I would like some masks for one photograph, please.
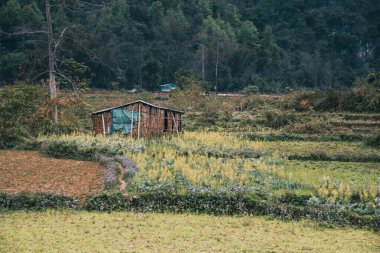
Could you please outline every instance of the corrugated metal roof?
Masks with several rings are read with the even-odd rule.
[[[104,109],[94,112],[91,114],[96,114],[105,112],[114,109],[130,105],[141,102],[142,103],[159,109],[171,111],[177,112],[182,114],[185,112],[173,109],[166,108],[154,105],[150,103],[146,102],[142,100],[138,100],[133,102],[132,102],[118,106]]]

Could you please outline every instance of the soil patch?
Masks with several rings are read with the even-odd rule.
[[[103,188],[104,169],[96,163],[83,161],[49,158],[42,156],[40,153],[32,151],[0,151],[0,191],[9,193],[26,192],[30,192],[34,193],[39,192],[69,196],[81,196],[86,194],[100,192]]]

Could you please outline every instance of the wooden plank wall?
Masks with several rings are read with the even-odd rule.
[[[101,114],[97,114],[92,116],[93,124],[93,130],[94,134],[103,134],[102,121],[102,119]]]
[[[112,121],[112,115],[110,111],[107,112],[100,113],[98,114],[92,115],[93,125],[93,130],[94,134],[104,134],[103,130],[107,134],[111,133]],[[106,129],[103,129],[103,119],[104,121],[104,128]]]

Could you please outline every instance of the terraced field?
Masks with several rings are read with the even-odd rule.
[[[369,163],[347,162],[325,161],[300,161],[294,160],[289,162],[283,167],[279,168],[276,172],[280,177],[299,182],[313,186],[318,184],[322,178],[330,178],[332,182],[342,182],[351,185],[352,190],[358,190],[364,187],[371,186],[380,186],[380,163]]]
[[[0,248],[0,252],[81,251],[91,252],[128,251],[182,251],[329,252],[380,252],[379,226],[380,204],[380,153],[378,148],[367,146],[366,139],[378,131],[380,116],[376,114],[329,113],[284,111],[284,115],[292,119],[281,127],[269,127],[265,114],[273,110],[265,105],[248,112],[234,112],[232,117],[216,118],[211,129],[187,131],[178,136],[150,140],[96,136],[83,134],[40,136],[36,142],[39,152],[15,151],[0,151],[0,204],[10,210],[27,208],[44,209],[45,196],[6,194],[25,192],[36,193],[40,192],[69,196],[73,204],[59,207],[79,209],[75,211],[59,211],[29,212],[0,210]],[[135,94],[104,92],[97,91],[86,95],[86,101],[98,109],[124,103],[133,99],[143,99],[153,102],[161,95],[145,93]],[[198,124],[196,117],[200,117],[205,122],[210,119],[200,112],[195,112],[186,119],[185,128],[191,129]],[[165,96],[161,104],[170,105],[169,97]],[[48,206],[54,208],[54,196]],[[218,214],[222,216],[210,216],[201,213]],[[214,103],[223,105],[223,98]],[[102,163],[84,162],[79,160],[88,160]],[[235,102],[229,100],[228,109]],[[100,212],[87,212],[83,210],[104,211]],[[143,212],[166,212],[161,214]],[[83,201],[76,201],[79,195]]]

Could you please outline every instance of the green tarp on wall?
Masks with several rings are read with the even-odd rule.
[[[138,119],[138,111],[126,110],[128,109],[121,108],[111,109],[112,117],[112,127],[111,129],[112,133],[119,131],[125,135],[130,133],[132,128],[136,127]],[[132,116],[133,118],[133,126],[131,125],[132,121]]]

